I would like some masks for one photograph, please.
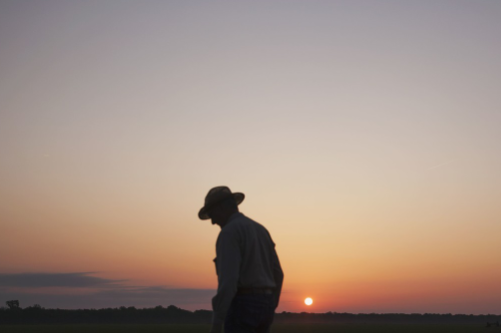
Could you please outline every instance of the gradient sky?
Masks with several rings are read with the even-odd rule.
[[[0,303],[19,298],[22,307],[38,303],[46,307],[77,308],[83,307],[176,305],[188,309],[208,308],[217,284],[213,262],[218,227],[196,218],[208,189],[221,184],[247,194],[240,211],[266,226],[274,238],[286,277],[280,311],[501,313],[501,1],[293,1],[0,1],[0,6]],[[315,300],[310,308],[302,303],[307,295]]]

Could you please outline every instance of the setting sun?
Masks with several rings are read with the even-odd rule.
[[[305,299],[304,302],[306,305],[310,306],[313,302],[312,298],[309,298],[309,297]]]

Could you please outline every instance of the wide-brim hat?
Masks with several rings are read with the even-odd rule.
[[[226,186],[219,186],[211,189],[208,193],[205,198],[205,203],[203,207],[199,210],[198,216],[201,220],[205,220],[210,219],[208,213],[212,208],[216,206],[220,203],[229,198],[233,197],[237,205],[238,205],[244,200],[245,196],[243,193],[238,192],[232,193],[230,189]]]

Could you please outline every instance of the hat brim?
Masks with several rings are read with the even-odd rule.
[[[227,199],[228,198],[225,198],[209,206],[205,206],[201,208],[198,214],[198,217],[202,220],[206,220],[211,218],[208,216],[208,212],[214,207],[221,202]],[[236,193],[232,193],[232,195],[238,205],[242,203],[245,197],[244,193],[237,192]]]

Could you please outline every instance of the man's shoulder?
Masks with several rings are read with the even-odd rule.
[[[237,214],[239,215],[233,217],[232,221],[225,226],[220,232],[219,234],[217,243],[224,242],[235,242],[235,241],[239,243],[246,240],[258,241],[263,242],[270,242],[273,246],[275,245],[268,230],[261,224],[250,218],[241,213]]]
[[[241,213],[228,225],[234,228],[248,227],[251,226],[265,228],[261,224]]]
[[[257,235],[255,236],[262,237],[271,238],[270,234],[266,227],[252,219],[242,214],[238,221],[234,224],[233,229],[228,231],[232,233],[237,233],[248,236],[253,235]]]
[[[240,213],[232,219],[231,223],[230,223],[222,229],[220,235],[221,233],[225,234],[229,234],[236,233],[240,231],[245,230],[249,228],[253,228],[262,229],[266,231],[267,232],[266,228],[262,225],[254,220],[248,217],[241,213]]]

